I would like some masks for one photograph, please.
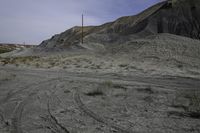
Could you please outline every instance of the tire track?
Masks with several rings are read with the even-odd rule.
[[[4,104],[9,100],[15,95],[21,92],[34,87],[37,87],[43,84],[58,80],[62,80],[62,78],[54,78],[47,80],[34,83],[32,83],[22,87],[19,89],[15,91],[13,90],[9,91],[6,96],[2,99],[1,98],[0,105]]]
[[[5,120],[4,115],[2,110],[0,109],[0,126],[1,126],[1,125],[7,127],[5,126],[9,126],[9,123]],[[0,128],[1,128],[1,127],[0,127]]]
[[[25,98],[22,102],[20,102],[14,112],[13,119],[12,117],[11,124],[11,133],[23,133],[22,127],[21,126],[21,122],[22,114],[24,110],[24,108],[32,99],[32,97],[36,94],[34,93],[31,94]]]
[[[51,122],[56,128],[56,129],[60,130],[59,129],[61,130],[61,132],[59,131],[59,133],[71,133],[66,129],[68,128],[66,128],[61,124],[59,123],[55,116],[51,113],[49,101],[48,102],[47,106],[48,114],[49,114],[52,121]]]
[[[13,118],[11,120],[11,133],[23,133],[23,131],[21,126],[21,122],[22,114],[24,110],[24,107],[29,103],[30,103],[34,96],[38,93],[40,89],[38,88],[37,89],[31,90],[29,91],[32,91],[25,99],[18,104],[13,114]],[[29,89],[34,87],[38,87],[44,84],[49,83],[49,82],[52,83],[54,81],[61,80],[61,78],[55,78],[51,79],[37,83],[34,83],[28,86],[28,85],[24,87],[20,88],[22,89],[15,91],[17,92],[12,93],[12,95],[14,95],[18,93],[27,89]],[[59,123],[58,122],[56,118],[51,114],[49,104],[48,102],[48,112],[51,118],[58,127],[60,127],[61,130],[65,132],[63,133],[69,133],[69,131],[63,126]],[[43,92],[45,90],[44,88]],[[8,100],[7,98],[6,101]],[[47,89],[48,91],[48,88]]]
[[[123,127],[121,127],[121,126],[107,120],[101,116],[95,113],[86,107],[82,101],[80,97],[80,93],[77,89],[74,94],[74,100],[76,103],[80,110],[81,111],[88,115],[89,116],[97,121],[106,125],[110,127],[115,129],[121,133],[137,133],[126,129]]]
[[[37,93],[38,91],[39,93],[39,88],[38,88],[34,90],[32,90],[32,91],[25,99],[18,104],[13,114],[13,118],[11,120],[11,133],[23,133],[23,131],[21,126],[21,122],[22,114],[24,110],[24,108],[32,99]],[[11,94],[14,95],[24,90],[29,89],[33,87],[37,87],[46,83],[48,83],[54,81],[59,80],[59,78],[55,78],[41,82],[37,83],[34,83],[28,86],[28,85],[24,87],[19,90],[18,90],[15,92]],[[5,99],[6,101],[9,99]]]
[[[48,87],[44,89],[39,89],[41,85],[46,84],[54,84],[51,82],[56,81],[69,81],[73,80],[74,81],[78,81],[96,83],[100,83],[105,81],[109,79],[110,80],[112,79],[113,83],[116,84],[131,85],[129,86],[134,85],[138,82],[147,84],[163,86],[167,87],[167,90],[174,90],[178,89],[175,87],[182,88],[191,88],[199,86],[200,84],[199,80],[197,81],[191,81],[191,79],[181,78],[175,78],[171,79],[165,78],[154,78],[150,79],[146,77],[120,77],[100,75],[99,76],[89,75],[76,75],[71,74],[67,75],[67,72],[65,76],[57,77],[51,77],[50,79],[43,81],[41,81],[27,85],[23,87],[21,87],[16,90],[11,91],[0,101],[0,105],[5,103],[9,101],[12,97],[22,93],[27,92],[30,94],[31,92],[35,92],[36,94],[41,91],[48,90]],[[97,121],[102,123],[117,130],[122,133],[132,133],[134,132],[128,130],[123,127],[112,122],[97,114],[96,114],[85,106],[83,102],[81,101],[80,92],[79,93],[78,90],[74,93],[74,100],[78,106],[80,110]],[[23,131],[21,125],[21,120],[23,113],[22,115],[25,106],[29,103],[30,103],[30,100],[29,100],[31,96],[28,96],[25,98],[17,105],[15,110],[13,114],[13,118],[11,121],[11,133],[23,133]],[[52,114],[52,119],[54,119],[54,123],[56,123],[56,119],[53,118],[55,118]],[[52,74],[57,74],[53,72],[52,72]],[[29,92],[25,90],[30,90],[30,92]],[[38,75],[40,74],[39,72]]]

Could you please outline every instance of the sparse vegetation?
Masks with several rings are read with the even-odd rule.
[[[102,83],[103,84],[101,85],[109,88],[114,86],[113,82],[109,80],[105,81]]]
[[[114,88],[119,89],[127,90],[127,87],[124,86],[119,84],[117,84],[113,85]]]
[[[107,132],[131,133],[136,132],[169,132],[173,133],[176,132],[183,133],[187,132],[200,133],[200,91],[196,88],[200,88],[200,40],[192,39],[188,37],[200,38],[200,14],[197,7],[188,12],[189,6],[187,10],[177,8],[172,9],[171,5],[162,2],[137,15],[119,18],[115,21],[98,26],[80,27],[75,27],[54,36],[50,39],[42,42],[42,44],[29,49],[24,46],[16,46],[15,51],[0,55],[0,133],[10,131],[14,133],[29,132],[73,133],[86,132],[90,133]],[[9,52],[0,47],[0,53]],[[84,40],[84,44],[79,43],[83,34]],[[25,57],[15,57],[17,56],[27,56]]]
[[[106,81],[102,82],[104,83],[99,84],[99,85],[96,89],[91,91],[87,93],[86,94],[86,95],[91,96],[96,96],[105,95],[106,94],[106,90],[107,92],[109,88],[114,87],[114,85],[112,81],[108,80]]]
[[[96,89],[91,91],[87,93],[84,93],[88,96],[100,96],[105,94],[103,92],[102,89],[98,88]]]
[[[124,69],[124,67],[128,67],[128,64],[119,64],[119,67],[123,67]]]
[[[177,65],[177,67],[181,69],[182,67],[183,69],[183,65],[181,64]]]
[[[10,64],[16,64],[14,65],[22,63],[24,64],[28,64],[33,61],[35,61],[39,59],[39,57],[35,56],[28,56],[24,57],[13,57],[1,58],[1,63],[2,61],[3,65]]]
[[[0,54],[10,52],[14,50],[18,47],[20,47],[20,45],[10,44],[0,44]]]

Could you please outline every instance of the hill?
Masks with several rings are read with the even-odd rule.
[[[84,27],[84,44],[80,44],[81,31],[81,27],[76,26],[43,42],[37,47],[12,52],[1,55],[1,57],[10,57],[12,58],[2,59],[2,64],[12,64],[29,66],[31,65],[44,68],[59,68],[71,71],[79,71],[84,72],[89,71],[94,71],[120,73],[130,73],[135,74],[138,72],[153,74],[174,75],[195,77],[199,78],[200,60],[200,42],[199,37],[200,33],[199,12],[199,5],[198,1],[196,5],[185,3],[172,3],[165,1],[157,4],[137,15],[124,17],[120,18],[115,21],[98,26],[90,26]]]
[[[169,1],[165,1],[157,4],[151,7],[139,14],[131,16],[122,17],[113,22],[108,23],[98,26],[90,26],[84,27],[84,40],[85,44],[92,43],[92,45],[99,44],[103,45],[110,44],[118,44],[126,42],[133,38],[142,38],[151,35],[162,33],[168,33],[177,35],[184,36],[196,39],[200,39],[200,4],[198,1],[195,5],[186,3],[176,3],[175,6],[168,2]],[[59,49],[74,49],[87,48],[87,47],[80,45],[81,31],[81,27],[76,26],[60,34],[55,35],[50,39],[43,41],[39,46],[39,48],[52,49],[54,50]]]

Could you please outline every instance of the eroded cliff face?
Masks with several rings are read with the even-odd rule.
[[[170,5],[168,5],[161,9],[155,14],[152,16],[148,18],[148,26],[147,30],[153,31],[155,33],[169,33],[184,36],[197,39],[200,39],[200,4],[196,3],[195,7],[192,3],[190,4],[179,2],[181,3],[177,3],[175,7]]]
[[[124,17],[120,18],[113,22],[107,23],[100,26],[84,27],[84,37],[85,43],[92,43],[92,42],[101,44],[120,43],[130,40],[134,36],[141,38],[151,35],[161,33],[169,33],[177,35],[184,36],[197,39],[200,39],[200,0],[178,0],[173,4],[171,4],[167,1],[162,2],[155,5],[151,7],[137,15]],[[81,29],[80,27],[75,27],[60,34],[53,36],[52,38],[41,43],[39,47],[52,48],[52,49],[59,48],[75,48],[80,47]]]
[[[171,5],[175,6],[173,7],[180,6],[180,4],[182,4],[185,5],[183,4],[187,5],[194,6],[200,3],[200,1],[198,0],[169,0],[167,1],[173,4]]]

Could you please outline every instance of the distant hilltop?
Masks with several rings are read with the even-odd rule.
[[[148,36],[163,33],[168,33],[176,35],[183,36],[195,39],[200,39],[200,0],[173,0],[169,1],[164,1],[157,4],[136,15],[130,16],[125,16],[120,18],[115,21],[103,24],[99,26],[90,26],[84,27],[84,43],[89,44],[95,44],[95,47],[100,45],[115,44],[120,44],[125,42],[134,38],[144,38]],[[84,46],[79,44],[81,44],[81,27],[77,26],[71,28],[60,34],[55,35],[51,38],[42,42],[38,47],[40,48],[56,50],[69,49],[78,49]]]
[[[34,47],[34,45],[30,45],[18,44],[12,44],[4,43],[0,43],[0,54],[12,51],[17,49],[30,48]]]

